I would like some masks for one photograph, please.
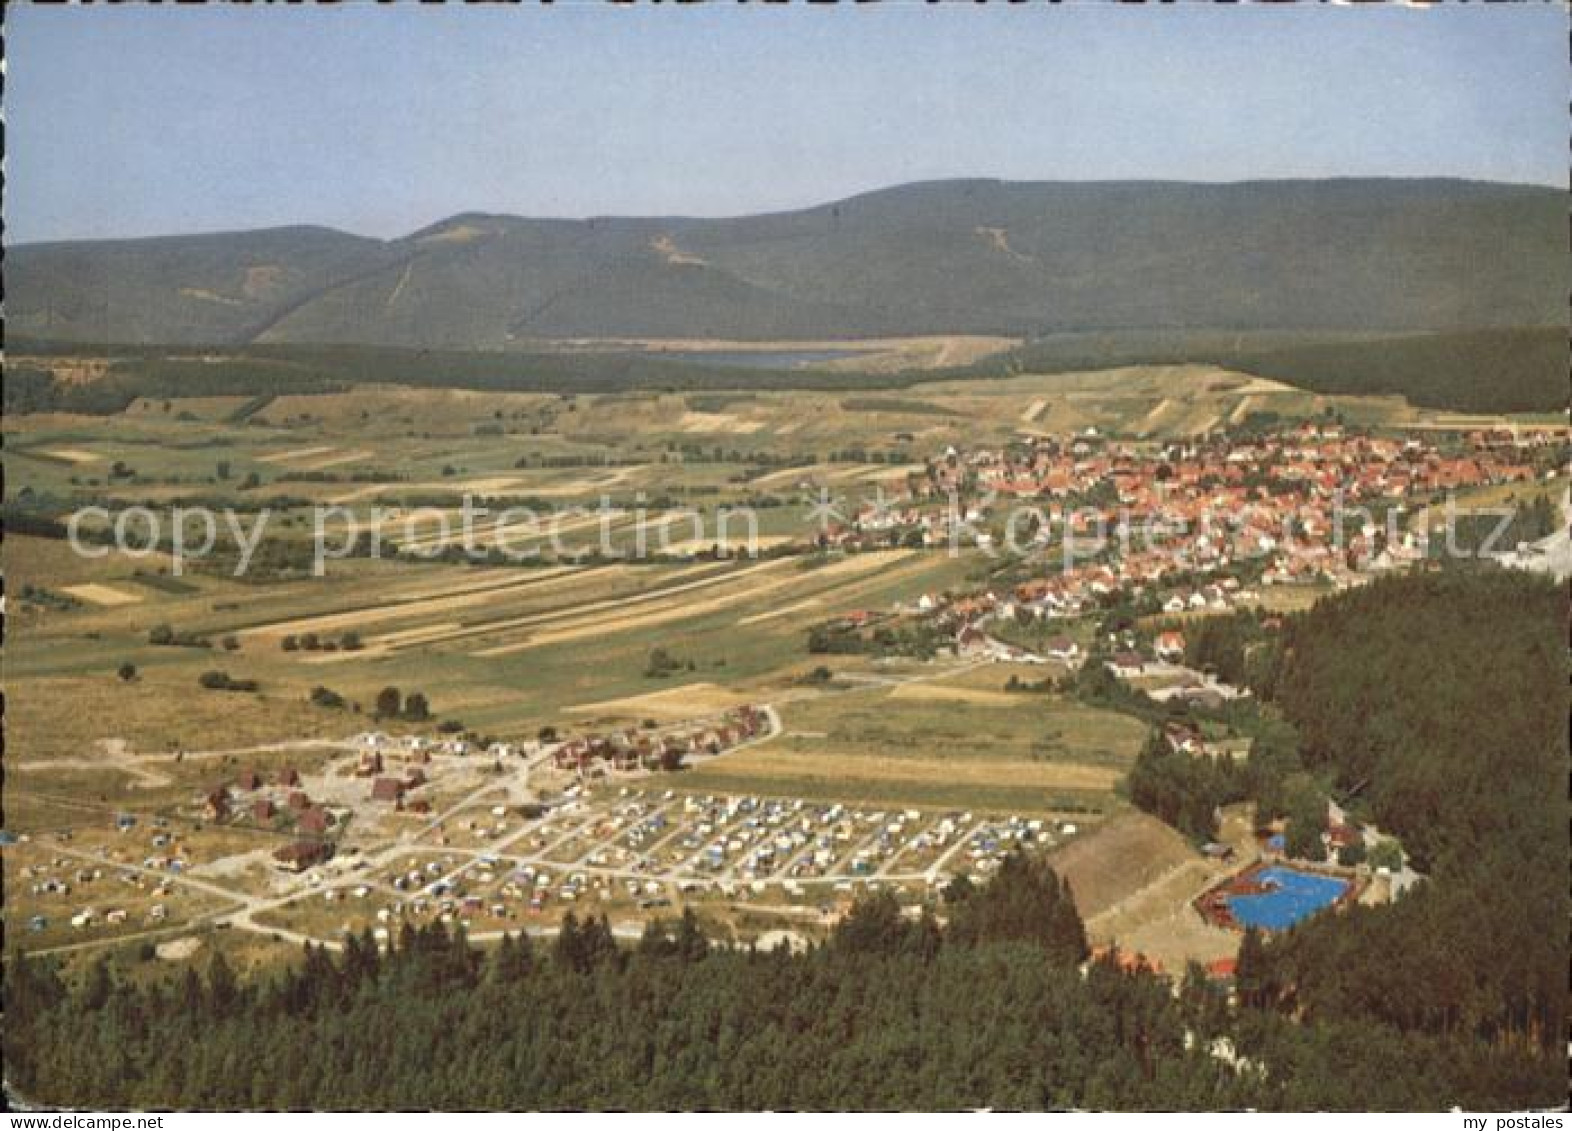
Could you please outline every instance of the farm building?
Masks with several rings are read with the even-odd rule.
[[[1182,659],[1186,649],[1186,640],[1182,633],[1174,631],[1165,631],[1156,638],[1154,649],[1158,658],[1167,661],[1174,662]]]
[[[1079,658],[1081,649],[1078,644],[1067,636],[1056,636],[1047,640],[1044,646],[1045,653],[1049,659],[1059,662],[1070,663]]]
[[[222,787],[217,787],[206,794],[203,804],[203,812],[208,819],[215,820],[221,820],[227,817],[230,811],[229,796],[227,790]]]
[[[1138,653],[1131,651],[1123,651],[1115,654],[1110,663],[1115,674],[1122,676],[1134,676],[1142,674],[1145,669],[1145,661]]]
[[[302,840],[293,842],[278,849],[274,854],[274,861],[282,868],[289,871],[301,872],[332,857],[332,847],[330,843],[320,841]]]

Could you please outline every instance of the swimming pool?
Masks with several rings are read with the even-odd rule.
[[[1253,926],[1267,930],[1283,930],[1337,901],[1348,889],[1348,881],[1282,867],[1271,867],[1260,870],[1252,879],[1269,890],[1257,893],[1229,895],[1226,900],[1234,920],[1242,927]]]

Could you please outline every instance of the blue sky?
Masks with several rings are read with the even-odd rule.
[[[551,7],[449,8],[7,7],[7,242],[318,223],[376,236],[399,235],[461,210],[564,216],[648,214],[726,215],[803,206],[903,181],[966,175],[1028,180],[1144,178],[1217,181],[1304,176],[1454,176],[1563,185],[1567,177],[1567,10],[1561,3],[1458,8],[1040,6],[934,7],[898,0],[854,8],[736,6],[618,8],[568,0]]]

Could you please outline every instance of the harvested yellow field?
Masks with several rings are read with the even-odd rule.
[[[716,537],[688,539],[662,547],[657,547],[655,552],[671,555],[685,555],[707,551],[717,545],[726,548],[745,551],[763,550],[791,542],[793,538],[788,535],[760,535],[750,538],[744,534],[727,538]]]
[[[884,464],[862,463],[841,466],[827,472],[823,479],[827,482],[837,484],[859,482],[872,479],[875,474],[887,472],[889,467]]]
[[[1182,412],[1183,404],[1171,397],[1163,397],[1136,426],[1137,435],[1148,435],[1171,426],[1175,417]]]
[[[975,705],[1014,708],[1021,705],[1022,697],[1005,692],[974,688],[950,686],[925,681],[903,683],[889,694],[891,700],[911,700],[935,702],[955,702]]]
[[[303,653],[298,656],[301,662],[309,664],[324,664],[371,658],[384,655],[397,648],[419,645],[430,641],[443,639],[463,628],[461,622],[445,622],[437,624],[422,625],[376,637],[360,649]]]
[[[604,518],[599,512],[587,514],[546,514],[509,521],[506,516],[491,518],[472,526],[470,534],[475,547],[484,548],[495,545],[505,549],[517,550],[534,541],[550,538],[553,534],[561,536],[597,528]],[[400,548],[414,550],[437,550],[452,545],[462,545],[465,533],[454,524],[446,532],[440,529],[401,541]],[[627,512],[609,511],[609,529],[616,529],[628,520]]]
[[[649,466],[640,464],[609,468],[597,474],[589,474],[558,481],[542,480],[541,474],[499,474],[461,479],[446,478],[398,485],[405,489],[486,495],[516,493],[535,498],[568,498],[596,495],[625,485],[645,472]],[[347,502],[386,490],[387,485],[374,485],[340,496],[337,501]]]
[[[766,488],[794,485],[799,482],[815,480],[827,471],[822,465],[806,465],[787,468],[771,472],[751,480],[751,486]]]
[[[686,433],[706,433],[751,434],[764,428],[763,421],[745,420],[735,414],[688,411],[683,413],[678,423],[679,429]]]
[[[559,615],[524,618],[522,622],[484,626],[466,630],[466,635],[499,629],[538,626],[552,620],[568,621],[518,641],[494,646],[472,653],[478,657],[494,657],[516,653],[530,648],[673,622],[705,615],[801,585],[870,573],[910,557],[915,551],[901,550],[860,554],[806,573],[760,579],[757,574],[782,569],[791,559],[776,559],[685,585],[661,589],[642,598],[602,601]],[[676,594],[727,583],[726,591],[700,600],[670,600]],[[752,583],[730,588],[730,584],[747,577]],[[623,613],[610,617],[598,615],[613,609]],[[641,606],[632,612],[625,611],[632,603]]]
[[[738,625],[762,623],[799,613],[820,610],[826,615],[848,612],[861,608],[867,596],[887,591],[894,580],[925,573],[930,567],[931,559],[919,555],[892,564],[888,571],[881,571],[877,576],[834,587],[827,592],[740,619]]]
[[[143,599],[140,595],[122,590],[109,585],[98,583],[86,583],[64,587],[62,591],[73,597],[94,604],[109,607],[138,603]]]
[[[493,598],[506,600],[527,589],[527,596],[534,597],[569,587],[580,589],[586,581],[635,576],[635,571],[619,564],[586,568],[564,566],[534,571],[522,580],[515,575],[504,584],[491,584],[444,596],[407,594],[384,606],[311,617],[249,630],[246,634],[274,636],[305,631],[335,631],[381,620],[405,619],[432,612],[463,610]],[[705,576],[700,580],[641,593],[637,592],[578,605],[499,620],[465,624],[424,625],[367,639],[362,650],[323,654],[311,657],[311,662],[365,659],[417,643],[438,643],[579,617],[588,612],[660,600],[702,585],[716,584],[737,575],[729,571],[721,576]],[[715,573],[717,563],[705,562],[661,574],[666,581]]]
[[[877,756],[799,753],[771,744],[726,755],[721,765],[727,773],[770,782],[785,782],[794,779],[830,779],[850,776],[861,780],[888,783],[939,783],[955,786],[997,786],[1004,782],[1013,788],[1053,790],[1110,791],[1124,775],[1118,769],[1067,762],[1024,762],[1019,760],[970,758],[945,760]]]
[[[798,576],[773,579],[697,601],[688,601],[642,613],[554,629],[535,637],[525,645],[542,645],[566,642],[594,635],[656,625],[708,614],[739,603],[756,600],[761,597],[800,584],[805,578]],[[910,555],[914,551],[891,551],[886,553],[861,554],[814,571],[808,576],[813,580],[854,576],[873,571]]]
[[[93,452],[79,449],[62,448],[46,450],[43,454],[73,463],[80,464],[98,462],[106,457]]]
[[[333,504],[349,504],[372,498],[395,485],[391,483],[371,483],[360,485],[350,490],[329,496],[327,501]]]
[[[612,469],[599,476],[583,477],[556,484],[532,485],[529,489],[529,495],[543,497],[567,497],[593,494],[622,486],[641,475],[647,470],[649,465],[640,464]]]
[[[823,606],[824,602],[823,598],[813,597],[775,609],[741,618],[736,622],[741,626],[765,622]]]
[[[470,587],[435,591],[425,590],[394,596],[386,603],[366,608],[299,618],[248,629],[239,634],[243,639],[256,638],[266,639],[314,632],[318,634],[356,629],[380,621],[476,607],[505,594],[521,589],[540,586],[569,574],[583,574],[589,572],[565,566],[525,572],[523,576],[511,572],[501,578]]]
[[[575,574],[581,579],[617,568],[613,566],[586,568],[574,566],[557,566],[528,571],[525,578],[515,571],[495,570],[496,576],[474,579],[472,571],[461,571],[453,580],[435,588],[423,588],[394,594],[395,599],[407,601],[425,601],[476,592],[510,588],[530,582],[541,582],[568,574]]]
[[[920,464],[894,465],[879,463],[855,463],[851,464],[816,464],[781,469],[751,480],[752,486],[766,488],[795,485],[800,482],[811,482],[821,484],[841,484],[895,480],[922,469]]]
[[[703,611],[701,604],[672,600],[675,596],[696,590],[733,582],[759,572],[782,567],[787,560],[779,559],[674,586],[669,586],[644,594],[600,600],[558,612],[537,614],[512,620],[474,626],[456,635],[477,635],[567,621],[571,627],[548,635],[531,636],[524,640],[485,649],[472,654],[481,658],[506,655],[558,639],[574,639],[588,635],[597,635],[644,623],[652,614],[662,614],[654,623],[667,619],[681,619],[685,610]],[[631,606],[640,606],[640,612],[619,618],[602,618],[598,614],[614,610],[625,610]],[[760,590],[752,589],[733,595],[733,599],[744,599]],[[695,569],[711,569],[711,563],[704,563]]]
[[[1302,390],[1276,380],[1250,375],[1230,375],[1244,377],[1244,381],[1231,391],[1242,395],[1299,394]],[[1477,419],[1494,420],[1495,418],[1477,418]]]
[[[335,451],[333,446],[317,446],[289,450],[256,457],[258,462],[271,463],[284,463],[316,456],[326,455]]]
[[[419,642],[425,639],[440,636],[463,626],[458,622],[446,622],[432,625],[424,625],[379,636],[375,642],[380,645],[396,645]]]
[[[866,471],[861,477],[864,481],[873,482],[885,482],[901,480],[914,473],[924,471],[924,465],[918,464],[906,464],[904,465],[871,465],[878,470]]]
[[[720,713],[750,702],[741,695],[713,683],[701,682],[635,696],[567,707],[567,713],[616,717],[642,718],[646,717],[673,721]]]
[[[419,489],[434,490],[451,490],[483,493],[508,490],[524,482],[524,478],[517,475],[503,475],[460,480],[439,480],[421,483],[416,485]]]
[[[313,459],[300,465],[299,470],[308,471],[319,471],[344,464],[366,460],[373,457],[374,453],[368,450],[356,450],[343,453],[331,455],[321,459]]]
[[[349,521],[324,520],[324,531],[329,538],[342,536],[347,538],[351,532],[358,536],[374,536],[392,545],[398,545],[413,539],[440,535],[444,521],[450,527],[458,522],[460,511],[431,508],[405,509],[393,508],[379,514],[356,515]]]

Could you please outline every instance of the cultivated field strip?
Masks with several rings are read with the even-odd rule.
[[[583,603],[513,615],[416,625],[367,637],[361,650],[315,654],[301,658],[317,664],[372,658],[395,651],[542,624],[634,604],[668,599],[696,588],[722,583],[762,567],[758,565],[741,570],[731,569],[729,563],[705,562],[679,569],[658,572],[661,587],[613,595]],[[287,626],[293,632],[303,624],[313,625],[305,631],[318,631],[324,622],[333,630],[427,615],[477,610],[493,602],[504,602],[521,594],[531,599],[569,588],[582,591],[584,584],[600,580],[643,581],[639,571],[621,564],[581,569],[566,567],[537,578],[535,585],[525,581],[414,603],[404,601],[390,607],[379,607],[313,618]],[[284,629],[275,626],[267,631],[274,636]],[[774,566],[780,562],[765,562],[761,566]]]
[[[820,592],[806,598],[739,619],[737,623],[742,626],[768,622],[802,613],[822,610],[827,616],[836,611],[852,611],[867,597],[887,591],[892,583],[922,574],[932,568],[933,560],[930,556],[922,555],[892,563],[890,569],[876,577],[838,586],[827,592]]]
[[[313,632],[318,633],[355,629],[368,624],[472,606],[487,598],[538,587],[572,574],[576,582],[609,566],[591,569],[563,566],[519,573],[512,571],[495,578],[488,578],[476,583],[460,583],[437,589],[424,588],[402,594],[392,594],[384,603],[336,612],[278,621],[248,628],[240,634],[242,638],[269,638]]]
[[[580,616],[585,610],[577,610],[569,622],[532,635],[524,640],[492,647],[473,654],[482,657],[506,655],[534,647],[557,644],[634,629],[644,628],[699,617],[802,585],[860,575],[884,568],[910,555],[914,551],[890,551],[861,554],[802,575],[758,581],[756,575],[763,567],[755,567],[719,580],[734,581],[746,574],[756,582],[700,599],[671,603],[664,602],[643,611],[614,617]],[[610,606],[625,607],[628,602],[606,602]],[[790,559],[763,564],[772,567]],[[669,595],[670,589],[655,596]]]
[[[707,588],[744,582],[762,572],[780,569],[790,564],[790,559],[776,559],[738,569],[733,569],[717,576],[702,576],[694,580],[666,586],[632,595],[607,598],[552,612],[469,626],[459,635],[471,636],[551,625],[563,621],[590,626],[591,631],[584,635],[597,635],[614,631],[618,618],[601,615],[617,610],[647,606],[664,611],[696,607],[686,597],[688,593]],[[506,655],[538,642],[538,636],[525,641],[486,649],[471,654],[480,657]],[[685,574],[713,569],[711,562],[681,572]],[[745,592],[757,592],[751,588]]]
[[[544,541],[554,532],[560,536],[597,528],[604,517],[599,513],[591,513],[559,521],[555,515],[511,521],[501,516],[472,527],[470,537],[478,545],[483,545],[482,540],[505,540],[507,549],[520,550],[527,544]],[[444,533],[440,530],[397,541],[400,550],[436,550],[463,543],[463,531],[451,530]],[[613,511],[608,529],[615,530],[633,520],[631,512]],[[523,542],[515,546],[511,540],[523,535]]]
[[[747,696],[712,683],[700,682],[634,696],[579,704],[565,708],[569,714],[620,717],[653,717],[677,721],[708,714],[716,714],[750,702]]]
[[[327,445],[295,449],[267,454],[258,455],[254,457],[258,463],[286,463],[328,455],[336,450],[332,445]]]

